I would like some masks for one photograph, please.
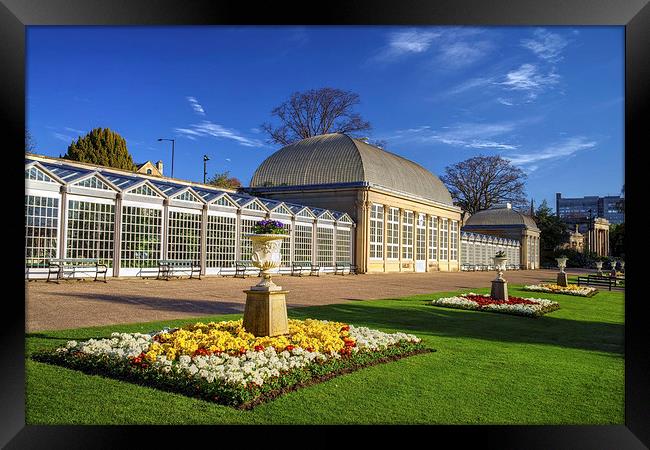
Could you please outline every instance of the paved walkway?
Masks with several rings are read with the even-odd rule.
[[[216,276],[199,279],[175,279],[168,281],[149,279],[109,279],[108,283],[88,281],[63,281],[59,285],[42,281],[26,282],[26,328],[28,332],[128,323],[132,323],[228,313],[243,313],[246,296],[242,291],[257,283],[257,278],[236,279]],[[297,277],[285,276],[274,278],[275,282],[291,292],[287,296],[288,308],[373,299],[405,297],[410,295],[490,286],[490,282],[495,276],[495,272],[460,272],[454,273],[436,272],[426,273],[378,274],[337,276],[329,274],[318,277]],[[554,278],[556,271],[548,270],[506,272],[505,278],[512,284],[531,283]]]

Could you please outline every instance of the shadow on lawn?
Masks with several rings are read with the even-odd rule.
[[[290,318],[316,318],[342,321],[372,328],[384,328],[416,334],[423,333],[435,336],[454,337],[463,337],[503,342],[544,344],[562,347],[604,352],[622,355],[624,350],[624,326],[620,324],[578,321],[552,317],[548,315],[538,319],[497,313],[447,309],[428,305],[422,303],[404,308],[373,305],[369,302],[363,305],[351,304],[343,304],[331,305],[318,308],[313,307],[289,310]]]
[[[95,293],[91,294],[59,293],[54,293],[54,295],[69,297],[76,297],[82,300],[98,300],[111,303],[129,305],[134,305],[145,308],[157,310],[184,312],[200,314],[224,314],[243,313],[244,309],[244,302],[237,302],[225,301],[220,299],[206,300],[187,300],[172,298],[151,297],[135,295],[127,296],[121,295],[101,294]]]

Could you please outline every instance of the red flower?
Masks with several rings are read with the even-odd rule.
[[[314,351],[313,347],[307,347],[305,350],[309,352],[313,352]]]
[[[213,353],[204,348],[198,348],[193,354],[193,356],[204,356],[212,354]]]
[[[295,347],[292,345],[287,345],[285,348],[285,350],[290,351],[292,351]]]
[[[350,327],[349,325],[344,325],[341,329],[341,331],[349,331]]]
[[[257,351],[262,351],[264,350],[264,346],[260,345],[258,345],[254,347],[254,350]]]
[[[525,304],[534,305],[538,302],[531,301],[523,298],[510,296],[507,300],[499,300],[493,299],[489,296],[485,295],[469,295],[463,295],[467,299],[475,302],[481,307],[483,307],[492,304],[506,304],[510,305],[519,304]]]

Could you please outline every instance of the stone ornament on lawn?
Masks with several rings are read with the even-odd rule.
[[[564,256],[563,256],[556,258],[557,263],[560,270],[560,272],[557,276],[557,283],[559,286],[566,287],[568,286],[568,278],[566,272],[563,270],[565,269],[568,258]]]
[[[503,277],[503,271],[505,271],[505,266],[507,259],[504,251],[500,251],[496,253],[494,258],[494,262],[497,269],[497,278],[492,281],[491,296],[493,299],[500,300],[508,300],[507,281]]]
[[[603,261],[596,261],[595,264],[597,271],[598,275],[602,275],[602,271]]]
[[[281,290],[281,287],[274,284],[271,279],[272,271],[281,266],[281,253],[280,251],[283,240],[290,236],[278,234],[248,234],[252,242],[253,250],[251,259],[253,264],[261,270],[262,280],[257,285],[252,287],[251,290],[270,291],[276,291]]]
[[[252,264],[261,270],[261,281],[250,289],[243,291],[247,294],[243,322],[244,328],[255,336],[276,336],[288,334],[288,320],[285,294],[289,292],[284,290],[279,286],[274,284],[271,278],[272,271],[281,265],[281,246],[284,238],[289,237],[286,230],[281,222],[272,220],[263,220],[256,223],[253,229],[254,233],[246,235],[252,240],[252,254],[251,258]]]

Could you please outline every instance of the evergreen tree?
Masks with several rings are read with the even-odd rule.
[[[625,235],[625,223],[615,224],[610,225],[609,239],[610,241],[610,252],[612,256],[624,258],[625,256],[625,249],[624,245]]]
[[[568,240],[569,234],[565,225],[560,218],[556,216],[548,205],[545,199],[540,205],[535,212],[534,219],[541,232],[540,237],[540,255],[541,259],[550,259],[554,254],[554,250],[559,246]],[[531,208],[532,210],[532,201]]]
[[[128,150],[125,139],[117,133],[107,128],[95,128],[89,132],[86,136],[79,138],[71,143],[64,158],[77,161],[84,162],[122,169],[131,170],[135,171],[136,167]]]

